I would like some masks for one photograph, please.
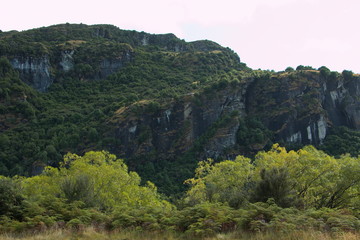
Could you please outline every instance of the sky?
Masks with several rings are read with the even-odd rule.
[[[310,66],[317,68],[325,66],[334,71],[351,70],[356,73],[360,73],[360,0],[354,0],[216,0],[95,0],[9,0],[1,3],[0,30],[5,31],[16,30],[20,31],[40,27],[63,23],[104,24],[112,24],[122,29],[134,30],[157,34],[168,33],[173,33],[178,37],[187,41],[192,41],[206,39],[214,41],[237,52],[242,62],[254,69],[259,69],[281,71],[290,66],[295,68],[299,65]]]

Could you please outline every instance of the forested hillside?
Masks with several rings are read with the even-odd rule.
[[[208,40],[186,42],[171,34],[158,35],[141,32],[123,30],[111,25],[63,24],[20,32],[0,32],[0,168],[3,208],[0,212],[3,232],[32,228],[41,222],[48,227],[63,221],[67,226],[90,225],[95,222],[111,228],[142,227],[152,230],[164,227],[182,232],[204,235],[241,228],[249,230],[261,230],[274,228],[282,217],[290,230],[301,227],[292,218],[302,218],[310,222],[305,228],[320,229],[359,230],[358,209],[359,178],[357,173],[360,163],[357,158],[360,144],[360,76],[348,70],[338,73],[323,66],[317,69],[307,66],[290,67],[281,72],[254,70],[247,67],[235,52]],[[347,226],[333,223],[346,220]],[[191,221],[184,218],[190,215],[195,216]],[[14,198],[6,198],[8,191]],[[337,209],[347,209],[346,214]]]
[[[226,69],[244,69],[236,54],[210,41],[187,43],[170,34],[162,36],[120,30],[112,26],[61,25],[18,33],[1,33],[0,50],[2,57],[1,100],[2,104],[1,135],[3,149],[1,159],[1,174],[6,175],[23,174],[27,175],[37,173],[41,166],[55,164],[61,160],[62,155],[70,151],[80,153],[90,149],[110,149],[118,140],[108,134],[113,129],[108,123],[116,111],[139,101],[146,100],[154,111],[166,102],[185,95],[197,89],[202,81],[217,82]],[[39,91],[35,91],[22,82],[24,82]]]
[[[46,165],[55,166],[67,152],[80,154],[90,150],[107,150],[125,159],[131,169],[136,170],[146,179],[156,182],[162,192],[172,194],[184,191],[182,183],[185,179],[191,177],[198,161],[210,157],[216,159],[233,159],[239,154],[253,156],[257,151],[268,148],[276,141],[294,149],[310,143],[319,146],[329,153],[339,155],[347,152],[357,156],[357,138],[351,137],[352,145],[347,143],[351,129],[358,129],[357,103],[359,78],[347,70],[340,74],[323,67],[317,71],[309,67],[299,66],[296,71],[290,68],[285,72],[279,73],[249,69],[233,51],[208,40],[188,43],[171,34],[158,35],[122,30],[110,25],[81,25],[63,24],[20,32],[2,32],[0,36],[1,70],[1,107],[0,130],[1,152],[0,173],[4,175],[23,175],[28,176],[40,173]],[[344,142],[340,148],[334,146],[334,138],[337,143]]]

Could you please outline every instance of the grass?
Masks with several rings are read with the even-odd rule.
[[[0,240],[13,240],[17,239],[22,240],[49,240],[47,239],[56,240],[173,240],[192,239],[215,240],[355,240],[360,239],[360,233],[354,233],[350,232],[342,233],[326,233],[314,231],[296,231],[288,233],[268,232],[270,233],[257,233],[235,232],[224,234],[220,234],[210,237],[199,238],[183,234],[169,232],[159,233],[151,232],[127,231],[99,232],[95,231],[94,228],[87,228],[80,232],[76,232],[68,230],[53,230],[40,233],[12,234],[4,234],[0,235]]]

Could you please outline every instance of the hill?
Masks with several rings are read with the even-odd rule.
[[[238,155],[254,156],[258,151],[269,149],[272,144],[277,142],[295,149],[311,144],[337,155],[347,152],[358,155],[360,121],[359,106],[360,77],[347,70],[342,73],[332,72],[324,66],[318,70],[301,66],[295,70],[289,69],[283,72],[274,72],[249,69],[231,49],[223,47],[211,41],[186,42],[171,34],[157,35],[133,31],[126,31],[110,25],[63,24],[20,32],[0,32],[0,175],[34,175],[40,173],[46,165],[56,166],[66,152],[82,154],[90,150],[107,150],[124,159],[131,170],[136,170],[144,180],[154,181],[162,193],[178,194],[184,191],[183,181],[192,177],[198,161],[206,158],[223,159],[233,159]]]

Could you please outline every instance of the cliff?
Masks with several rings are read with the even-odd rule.
[[[178,101],[174,101],[164,106],[166,108],[153,111],[148,110],[151,103],[144,101],[136,103],[126,108],[119,109],[115,114],[111,121],[115,129],[115,136],[121,144],[115,147],[119,153],[127,157],[139,154],[145,154],[155,151],[163,155],[176,154],[180,154],[185,152],[191,148],[197,139],[204,135],[216,122],[227,116],[233,116],[222,127],[216,130],[211,139],[206,143],[204,155],[208,157],[216,157],[220,156],[225,148],[232,147],[236,144],[236,136],[239,125],[238,119],[246,115],[245,107],[246,95],[246,90],[250,81],[237,84],[236,88],[230,87],[209,93],[198,95],[189,94]],[[136,107],[137,112],[133,111]]]
[[[164,155],[172,153],[180,154],[185,152],[191,148],[196,140],[202,136],[218,121],[227,116],[231,116],[225,125],[216,130],[204,145],[203,156],[213,158],[226,157],[224,151],[233,148],[240,154],[240,146],[245,144],[236,137],[241,128],[239,120],[250,117],[259,119],[266,128],[270,130],[273,134],[264,140],[260,140],[255,148],[262,148],[269,142],[279,142],[305,145],[310,144],[318,146],[323,143],[331,127],[346,126],[352,129],[359,129],[359,104],[357,100],[359,96],[360,77],[356,76],[346,79],[341,75],[329,77],[322,76],[319,71],[300,71],[291,73],[278,73],[255,78],[249,78],[238,84],[230,84],[222,89],[215,89],[210,93],[204,93],[197,95],[188,95],[179,100],[166,105],[162,109],[149,113],[146,106],[150,103],[140,102],[119,110],[112,119],[115,129],[115,135],[121,144],[115,147],[120,155],[127,157],[149,153],[155,151]],[[138,108],[135,115],[133,108]]]
[[[74,70],[80,78],[99,79],[103,79],[114,73],[131,61],[134,55],[134,48],[147,47],[153,49],[160,49],[164,51],[177,52],[206,51],[224,50],[225,49],[216,43],[207,40],[188,43],[179,39],[174,34],[162,34],[158,35],[141,32],[121,30],[115,26],[109,25],[95,25],[89,26],[81,24],[77,25],[73,24],[63,24],[20,32],[13,31],[3,33],[0,37],[0,55],[5,56],[9,59],[13,67],[19,71],[20,77],[24,82],[40,92],[45,92],[51,85],[55,81],[61,76]],[[234,54],[234,58],[239,62],[238,56]]]

